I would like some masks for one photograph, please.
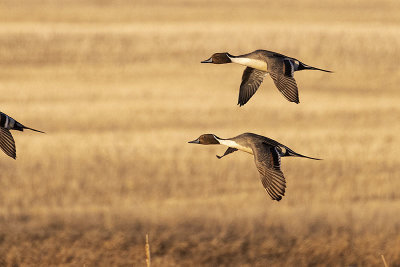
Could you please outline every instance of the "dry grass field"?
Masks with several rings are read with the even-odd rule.
[[[382,253],[390,266],[400,266],[400,50],[400,2],[396,0],[338,1],[326,3],[318,0],[284,1],[173,1],[18,0],[2,0],[0,4],[0,110],[29,126],[45,131],[45,135],[32,132],[14,132],[17,148],[17,161],[0,154],[0,266],[145,266],[145,234],[149,233],[153,266],[383,266]],[[287,102],[267,77],[254,97],[243,108],[236,105],[243,67],[236,65],[212,65],[199,63],[215,52],[245,53],[259,48],[280,52],[297,58],[310,65],[332,70],[334,74],[312,71],[296,72],[300,95],[300,105]],[[281,202],[271,201],[260,183],[253,157],[239,151],[220,160],[214,156],[226,150],[220,146],[197,146],[186,143],[204,133],[213,133],[221,137],[231,137],[244,132],[254,132],[278,140],[300,153],[325,159],[318,161],[296,158],[283,158],[283,169],[289,186]]]

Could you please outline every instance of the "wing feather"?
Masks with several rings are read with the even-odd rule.
[[[240,87],[238,102],[238,105],[242,106],[248,102],[249,100],[255,93],[261,84],[266,74],[266,72],[249,67],[246,67],[246,68],[243,73],[242,77],[242,81]]]
[[[294,78],[290,76],[285,76],[284,74],[270,73],[270,75],[279,91],[283,94],[286,99],[291,102],[299,103],[298,88],[296,82]]]
[[[272,199],[277,201],[281,200],[285,193],[286,183],[285,179],[280,167],[280,156],[277,150],[274,146],[269,145],[265,143],[261,143],[263,144],[253,146],[253,150],[255,157],[255,163],[259,172],[261,181],[265,189]]]
[[[15,159],[16,157],[16,151],[15,142],[12,136],[12,135],[8,129],[1,127],[0,128],[0,149],[3,150],[4,153],[11,157]]]

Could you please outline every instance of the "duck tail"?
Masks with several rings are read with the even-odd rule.
[[[24,126],[23,125],[24,129],[28,129],[33,131],[41,133],[45,133],[45,132],[28,127]]]
[[[297,153],[290,149],[286,149],[286,151],[284,155],[282,156],[290,156],[301,157],[310,159],[315,160],[321,160],[323,159],[315,158],[307,156]]]
[[[305,64],[301,62],[300,63],[297,70],[317,70],[330,73],[334,73],[331,71],[322,69],[310,66]]]
[[[33,131],[41,133],[45,133],[45,132],[38,130],[28,127],[25,126],[18,122],[16,122],[13,128],[13,130],[23,131],[24,129],[28,129]]]

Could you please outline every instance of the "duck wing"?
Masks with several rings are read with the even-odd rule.
[[[270,75],[278,89],[288,101],[297,103],[298,105],[299,101],[298,90],[296,82],[294,78],[294,77],[286,75],[282,73],[272,73],[271,71]]]
[[[266,72],[249,67],[246,67],[246,68],[243,73],[242,77],[242,81],[240,87],[238,102],[238,105],[242,106],[248,102],[249,100],[255,93],[261,84],[267,72]]]
[[[238,149],[230,147],[228,147],[228,148],[222,156],[220,156],[216,155],[217,158],[220,159],[225,156],[238,150]]]
[[[16,151],[15,142],[12,135],[8,129],[1,127],[0,128],[0,149],[3,150],[4,153],[11,157],[15,159],[16,157]]]
[[[281,170],[281,162],[279,153],[276,147],[263,142],[259,144],[253,146],[253,150],[255,161],[256,166],[259,172],[261,181],[265,189],[272,199],[277,201],[281,200],[285,193],[286,183],[284,176]]]

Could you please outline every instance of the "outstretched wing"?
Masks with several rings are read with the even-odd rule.
[[[238,150],[238,149],[230,147],[228,147],[228,148],[222,156],[220,156],[216,155],[217,158],[220,159],[225,156]]]
[[[12,136],[12,135],[8,129],[1,127],[0,128],[0,149],[4,151],[7,155],[15,159],[16,157],[16,153],[15,142]]]
[[[238,105],[242,106],[247,103],[257,90],[261,84],[266,74],[266,72],[255,69],[247,66],[243,73],[242,77],[242,81],[240,87],[238,102]]]
[[[287,76],[282,73],[270,73],[270,75],[274,82],[276,86],[288,101],[297,103],[298,105],[299,101],[298,90],[297,85],[295,79],[291,76]]]
[[[285,179],[280,167],[281,165],[280,156],[277,150],[274,146],[269,145],[265,143],[260,144],[262,145],[254,145],[253,150],[255,159],[255,163],[260,175],[260,178],[263,185],[267,192],[273,200],[281,200],[285,193],[286,183]]]

